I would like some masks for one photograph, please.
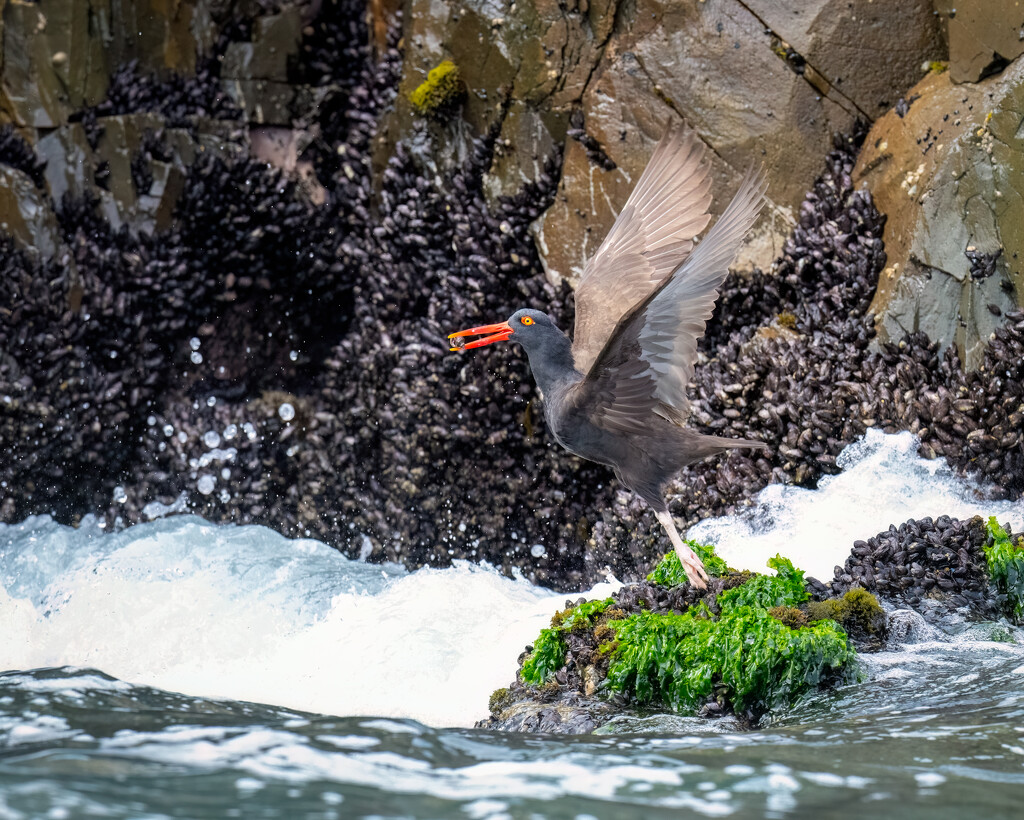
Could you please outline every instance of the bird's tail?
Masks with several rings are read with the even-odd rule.
[[[656,510],[656,517],[665,529],[685,571],[691,585],[699,589],[707,589],[708,576],[702,561],[691,548],[684,543],[677,530],[671,515],[667,510],[661,511]]]
[[[710,452],[714,452],[732,449],[744,449],[767,450],[768,446],[765,442],[752,440],[727,438],[709,435],[700,435],[703,444],[707,447]]]

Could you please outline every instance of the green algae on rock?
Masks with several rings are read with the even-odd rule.
[[[592,629],[592,643],[597,645],[596,655],[602,659],[587,666],[590,674],[605,672],[604,679],[592,688],[611,694],[618,694],[638,705],[663,705],[679,712],[694,711],[709,702],[755,718],[768,711],[790,705],[810,689],[842,678],[857,655],[841,625],[833,620],[785,623],[774,615],[779,607],[797,608],[810,597],[804,585],[804,573],[779,555],[767,562],[776,572],[776,576],[752,575],[743,584],[729,588],[719,581],[717,594],[710,592],[683,612],[652,612],[646,604],[629,613],[617,607],[615,598],[582,603],[554,615],[551,628],[543,630],[521,668],[520,681],[537,686],[549,682],[567,663],[566,635]],[[686,577],[675,553],[668,554],[648,577],[648,582],[676,586]],[[729,570],[724,561],[714,554],[713,548],[690,542],[706,564],[713,578]]]
[[[458,68],[452,60],[445,60],[429,71],[426,80],[409,94],[409,100],[419,113],[425,116],[438,116],[456,105],[465,94],[466,89]]]
[[[794,630],[761,608],[744,604],[724,611],[717,621],[703,603],[681,615],[640,613],[609,625],[615,629],[618,645],[606,680],[609,689],[630,695],[639,704],[664,703],[676,711],[694,711],[712,697],[738,713],[758,714],[789,705],[812,688],[839,678],[856,655],[840,625],[830,620]]]
[[[542,630],[531,653],[524,662],[520,674],[524,682],[539,685],[549,679],[566,661],[566,647],[562,635],[567,632],[595,627],[598,618],[614,605],[614,599],[609,598],[602,600],[585,602],[558,612],[552,618],[552,627]],[[618,614],[625,614],[618,610]]]
[[[989,537],[988,543],[983,546],[991,577],[999,592],[1007,596],[1008,615],[1018,622],[1024,621],[1024,536],[1018,535],[1014,540],[993,516],[988,519],[987,526]]]
[[[810,597],[805,588],[804,572],[795,568],[790,560],[778,555],[768,560],[767,565],[776,571],[776,576],[755,575],[748,581],[742,585],[726,591],[719,595],[718,602],[724,611],[746,606],[767,610],[773,607],[784,606],[796,607]]]

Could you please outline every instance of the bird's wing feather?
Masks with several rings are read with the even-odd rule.
[[[742,240],[762,209],[766,184],[762,172],[751,169],[724,214],[669,280],[622,319],[577,390],[577,406],[585,406],[592,421],[604,429],[626,433],[640,433],[649,427],[651,412],[677,423],[683,423],[689,412],[685,389],[694,372],[697,344],[712,314],[718,291]]]
[[[580,372],[587,372],[605,345],[616,323],[659,287],[693,248],[693,238],[708,225],[711,181],[705,147],[692,130],[682,124],[669,128],[656,147],[647,167],[599,249],[588,262],[575,292],[576,315],[573,348],[574,363]]]

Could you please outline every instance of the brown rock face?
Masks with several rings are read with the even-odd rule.
[[[198,52],[208,52],[210,44],[196,39],[201,33],[215,31],[209,20],[210,5],[192,0],[170,3],[153,0],[78,2],[74,0],[41,0],[37,2],[9,2],[2,4],[2,38],[3,82],[0,91],[0,113],[18,125],[49,129],[64,123],[71,112],[100,101],[107,91],[109,74],[120,64],[137,59],[144,70],[194,72]]]
[[[856,119],[871,119],[920,76],[921,56],[942,53],[927,3],[909,3],[899,9],[875,9],[872,4],[799,3],[784,10],[771,3],[716,2],[685,4],[640,0],[630,25],[617,27],[581,100],[585,133],[611,162],[601,163],[593,150],[576,141],[567,145],[562,182],[555,205],[535,228],[548,273],[575,280],[602,239],[640,173],[667,119],[683,116],[712,148],[717,194],[714,208],[724,209],[749,163],[762,161],[768,170],[771,207],[738,259],[737,267],[769,266],[793,223],[793,214],[817,171],[812,158],[827,152],[833,132],[849,130]],[[913,25],[911,42],[895,41],[895,30]],[[862,51],[867,47],[879,59],[865,60]]]
[[[550,0],[521,0],[504,7],[477,0],[410,0],[406,7],[404,80],[395,111],[388,124],[389,142],[417,134],[426,155],[444,169],[464,159],[469,138],[498,126],[503,146],[491,166],[486,187],[489,197],[512,193],[541,173],[545,157],[566,140],[563,175],[557,202],[534,228],[549,277],[575,280],[616,216],[668,120],[685,117],[713,150],[718,208],[724,208],[750,162],[765,162],[773,208],[741,256],[740,267],[767,266],[778,253],[797,206],[817,173],[817,158],[828,151],[834,131],[848,131],[856,119],[872,120],[921,77],[921,63],[946,56],[930,1],[892,2],[809,0],[783,4],[766,0],[709,0],[700,3],[653,0],[554,3]],[[446,121],[425,123],[413,113],[406,97],[444,59],[454,60],[470,92],[460,113]]]
[[[884,231],[888,265],[882,274],[871,309],[875,313],[880,341],[897,340],[906,333],[921,330],[945,347],[955,343],[967,368],[978,367],[984,346],[1008,309],[1024,302],[1024,198],[1024,144],[1021,139],[1020,111],[1024,109],[1024,60],[1018,60],[1004,71],[977,84],[954,85],[950,72],[929,75],[911,91],[910,104],[880,118],[866,140],[855,173],[856,182],[869,188],[879,209],[889,217]]]
[[[1008,63],[1024,52],[1024,39],[1020,38],[1024,26],[1024,8],[1018,0],[987,0],[983,2],[958,3],[954,0],[935,0],[935,10],[943,23],[949,44],[950,76],[954,83],[973,82],[1000,70]]]
[[[853,107],[867,119],[872,119],[886,110],[910,87],[920,79],[922,59],[936,59],[944,53],[940,29],[928,0],[905,2],[879,2],[875,0],[851,0],[842,4],[825,0],[746,0],[745,4],[770,30],[781,48],[811,82],[845,109]]]

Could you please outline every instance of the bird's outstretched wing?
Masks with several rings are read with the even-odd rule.
[[[718,291],[742,240],[763,207],[766,184],[761,170],[749,170],[730,205],[705,237],[666,282],[619,321],[602,351],[577,389],[576,406],[585,406],[592,421],[604,429],[626,433],[641,433],[649,429],[651,412],[680,425],[690,413],[685,390],[694,373],[697,344],[712,314]]]
[[[710,165],[706,158],[706,148],[694,132],[684,124],[671,125],[656,147],[644,172],[599,249],[588,262],[575,292],[576,315],[572,357],[578,371],[586,373],[605,346],[616,323],[658,288],[694,247],[693,237],[703,231],[710,219],[708,208],[711,202]]]

